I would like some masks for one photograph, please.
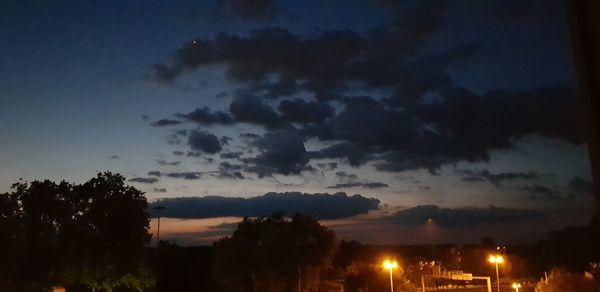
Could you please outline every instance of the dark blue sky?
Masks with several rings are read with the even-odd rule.
[[[339,191],[379,199],[383,208],[368,216],[368,224],[380,226],[384,216],[405,217],[397,210],[432,204],[462,213],[465,207],[477,208],[493,223],[499,216],[487,206],[524,209],[540,213],[557,212],[565,216],[551,227],[586,221],[589,213],[589,162],[579,120],[580,112],[575,95],[576,87],[565,9],[563,1],[255,1],[233,0],[203,1],[1,1],[0,10],[0,191],[5,191],[19,178],[81,181],[103,170],[121,172],[152,199],[192,196],[254,197],[270,192],[334,193]],[[539,228],[531,217],[522,216],[523,233]],[[243,216],[244,209],[218,216]],[[474,227],[473,238],[481,234]]]

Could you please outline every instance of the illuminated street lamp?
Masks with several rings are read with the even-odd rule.
[[[521,284],[517,283],[513,283],[512,285],[512,289],[513,288],[517,291],[515,292],[519,292],[519,288],[521,288]]]
[[[393,292],[393,269],[397,268],[398,267],[398,263],[396,261],[392,261],[388,259],[389,260],[385,260],[383,264],[384,268],[389,269],[390,275],[390,291]]]
[[[498,265],[504,263],[504,260],[502,256],[500,255],[490,255],[488,259],[489,262],[495,264],[496,273],[497,279],[497,288],[498,292],[500,292],[500,288],[499,275]]]

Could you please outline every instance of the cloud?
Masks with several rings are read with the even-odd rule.
[[[226,161],[221,162],[217,171],[211,171],[210,174],[214,177],[222,179],[236,180],[247,179],[242,173],[244,166],[240,164],[233,164]]]
[[[167,189],[165,188],[155,188],[157,187],[153,188],[153,191],[159,193],[166,193],[167,191]]]
[[[136,177],[134,178],[128,179],[128,181],[133,182],[149,184],[153,184],[159,181],[158,180],[157,178],[150,178]]]
[[[358,178],[359,177],[355,174],[349,173],[345,171],[336,171],[335,174],[336,178],[342,181],[356,181]]]
[[[261,125],[272,129],[286,126],[285,121],[274,111],[272,107],[264,102],[258,97],[247,92],[238,92],[229,107],[231,113],[237,121],[253,124]]]
[[[213,134],[195,130],[190,132],[188,140],[188,145],[194,150],[198,150],[206,153],[213,154],[221,151],[221,143],[217,137]]]
[[[261,28],[242,35],[221,33],[209,38],[199,38],[186,42],[172,54],[172,58],[155,66],[151,75],[161,83],[171,83],[187,72],[216,65],[224,69],[227,78],[236,86],[228,111],[212,111],[205,107],[177,117],[204,125],[247,123],[264,127],[267,133],[260,137],[254,136],[250,144],[258,148],[261,154],[243,160],[249,164],[245,171],[256,173],[261,177],[277,174],[297,174],[308,167],[309,160],[334,159],[343,161],[357,167],[370,162],[378,171],[395,172],[426,168],[431,174],[438,174],[441,166],[465,161],[474,162],[488,161],[490,150],[513,149],[515,140],[528,135],[538,135],[575,144],[583,143],[583,136],[577,124],[579,110],[574,90],[565,87],[549,86],[531,90],[495,91],[482,94],[472,92],[456,84],[449,74],[453,67],[473,59],[480,51],[479,45],[472,43],[461,43],[432,50],[419,50],[428,40],[446,26],[448,13],[452,8],[450,1],[418,1],[403,6],[391,1],[382,4],[393,16],[388,25],[375,28],[361,34],[348,30],[326,30],[310,35],[300,35],[280,27]],[[488,181],[497,186],[508,180],[535,180],[534,173],[515,173],[485,174],[463,178],[467,181]],[[216,143],[205,135],[201,141],[188,143],[200,151],[210,139],[213,154],[220,151],[223,143]],[[306,151],[303,143],[312,139],[322,142],[323,148]],[[291,140],[276,142],[278,136],[289,136]],[[289,158],[282,154],[289,150]],[[354,96],[358,91],[365,96]]]
[[[185,152],[181,151],[173,151],[172,153],[174,154],[172,155],[181,156],[185,155]]]
[[[222,111],[216,111],[213,113],[207,106],[202,108],[198,108],[191,112],[186,114],[175,114],[179,117],[189,121],[197,123],[201,125],[207,125],[218,124],[229,125],[234,123],[233,118],[229,114]]]
[[[309,157],[304,145],[304,137],[296,131],[292,130],[277,130],[266,134],[262,137],[251,144],[258,148],[260,152],[257,156],[248,158],[240,159],[247,164],[246,171],[256,173],[259,177],[270,176],[277,173],[286,175],[293,174],[299,174],[301,171],[311,169],[308,165]]]
[[[175,166],[181,164],[181,161],[174,161],[170,162],[165,160],[157,160],[157,163],[162,166]]]
[[[491,173],[487,170],[458,170],[458,172],[466,176],[461,179],[464,181],[469,182],[488,181],[494,185],[494,186],[499,187],[501,182],[507,180],[533,180],[539,177],[536,173],[532,172],[506,172],[494,174]]]
[[[217,0],[217,6],[227,15],[244,20],[273,20],[277,18],[279,9],[275,1],[276,0]]]
[[[505,223],[526,220],[542,215],[541,211],[531,210],[506,208],[491,206],[487,208],[442,208],[435,205],[420,205],[415,207],[404,209],[385,218],[398,225],[416,226],[426,224],[430,218],[430,222],[447,227],[467,227],[490,223]]]
[[[117,155],[112,155],[108,158],[111,159],[117,160],[121,158]]]
[[[152,171],[148,172],[148,176],[165,177],[178,179],[195,180],[200,179],[202,174],[201,172],[165,172],[155,171]],[[156,178],[151,178],[154,179]]]
[[[182,122],[178,120],[166,119],[161,119],[157,121],[152,123],[151,122],[151,126],[157,127],[170,126],[182,124]]]
[[[569,185],[568,185],[571,190],[577,194],[587,195],[591,195],[593,192],[593,184],[592,182],[587,180],[580,177],[574,177],[569,181]]]
[[[353,182],[349,183],[343,183],[330,186],[326,187],[329,189],[333,189],[354,188],[358,188],[375,189],[387,187],[390,187],[387,184],[379,182],[370,182],[366,183],[356,182]]]
[[[564,200],[565,198],[561,196],[558,192],[547,187],[537,184],[532,184],[534,185],[529,185],[523,186],[519,189],[522,191],[530,194],[530,199],[535,199],[533,200],[541,199],[560,200]]]
[[[279,104],[278,109],[281,114],[282,118],[291,122],[302,123],[314,123],[323,121],[332,116],[335,112],[332,106],[326,103],[318,102],[307,102],[302,99],[297,98],[292,100],[284,100]]]
[[[281,193],[270,192],[262,196],[247,198],[239,198],[212,196],[206,197],[193,197],[169,198],[161,199],[150,205],[149,210],[155,205],[160,205],[167,208],[161,213],[166,217],[181,218],[201,218],[235,216],[241,217],[248,216],[266,216],[278,212],[283,212],[287,214],[294,214],[298,213],[307,214],[322,219],[330,219],[343,218],[365,213],[378,208],[379,200],[358,195],[348,196],[344,193],[337,193],[333,194],[325,193],[310,194],[297,192]]]
[[[240,158],[241,155],[243,155],[243,152],[229,152],[227,153],[223,153],[219,156],[223,159],[236,159]]]

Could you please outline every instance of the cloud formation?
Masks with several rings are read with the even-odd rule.
[[[222,146],[220,140],[213,134],[205,132],[199,131],[193,130],[195,131],[190,131],[188,140],[188,144],[192,150],[196,150],[211,154],[217,153],[221,151]]]
[[[506,172],[494,174],[489,172],[488,170],[458,170],[457,172],[461,174],[466,175],[461,179],[467,182],[488,181],[494,185],[494,186],[499,187],[501,182],[507,180],[524,180],[524,181],[537,179],[539,177],[536,173],[532,172]]]
[[[491,206],[487,208],[444,208],[434,205],[420,205],[415,207],[404,209],[385,218],[398,225],[416,226],[434,223],[446,227],[466,227],[489,223],[505,223],[526,220],[542,215],[541,211],[497,207]]]
[[[479,55],[481,48],[477,43],[467,42],[425,51],[420,50],[432,36],[444,29],[453,4],[449,1],[421,1],[408,5],[399,5],[393,1],[380,4],[394,16],[389,23],[360,34],[350,30],[326,30],[310,35],[301,35],[281,27],[263,27],[242,35],[223,32],[209,38],[198,38],[185,43],[166,62],[153,66],[152,79],[168,85],[189,71],[219,65],[236,87],[227,111],[213,111],[205,107],[177,117],[203,125],[247,123],[264,128],[267,132],[252,143],[260,152],[257,156],[244,158],[244,162],[250,164],[246,170],[262,177],[278,174],[297,174],[308,168],[310,160],[335,159],[357,167],[371,162],[378,171],[391,172],[424,169],[435,175],[441,166],[465,161],[472,162],[489,161],[489,151],[512,149],[515,140],[532,134],[575,144],[583,143],[583,136],[577,127],[579,110],[573,89],[559,86],[549,86],[528,90],[498,90],[485,93],[475,93],[456,83],[447,71]],[[466,181],[488,181],[498,187],[503,180],[532,180],[537,176],[533,173],[514,173],[488,174],[482,173],[465,176]],[[188,140],[193,149],[216,154],[222,147],[209,134],[197,135]],[[322,142],[323,148],[306,151],[304,143],[312,139]],[[265,0],[259,11],[268,11],[273,3]],[[239,2],[226,2],[233,7],[246,7]]]
[[[311,194],[295,192],[281,193],[270,192],[262,196],[247,198],[219,197],[220,196],[198,197],[165,198],[150,204],[149,211],[156,205],[167,207],[161,214],[166,217],[179,218],[201,218],[235,216],[239,217],[250,216],[266,216],[278,212],[289,214],[301,213],[310,215],[320,219],[333,219],[349,217],[377,209],[379,205],[379,200],[358,195],[349,196],[344,193],[319,193]]]
[[[358,188],[375,189],[387,187],[389,187],[389,185],[381,182],[369,182],[365,183],[357,182],[352,182],[348,183],[343,183],[330,186],[326,187],[329,189],[335,189],[354,188]]]
[[[153,184],[159,181],[158,180],[157,178],[151,178],[153,177],[148,178],[138,177],[134,177],[136,178],[132,178],[128,179],[128,181],[133,182],[149,184]]]

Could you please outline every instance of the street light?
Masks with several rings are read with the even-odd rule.
[[[519,292],[519,288],[521,288],[521,284],[517,283],[513,283],[512,285],[512,289],[513,288],[517,291],[515,292]]]
[[[504,260],[502,256],[500,255],[490,255],[488,259],[489,262],[495,264],[496,273],[497,279],[497,291],[500,292],[500,288],[499,275],[498,265],[504,263]]]
[[[385,260],[383,264],[384,268],[389,269],[390,275],[390,291],[393,292],[393,269],[397,268],[398,267],[398,263],[395,261],[393,261],[388,259],[386,260]]]

